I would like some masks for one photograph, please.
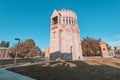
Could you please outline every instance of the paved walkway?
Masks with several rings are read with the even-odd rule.
[[[6,70],[6,68],[0,68],[0,80],[37,80],[35,79],[21,75],[22,74],[19,74]]]
[[[6,70],[7,67],[3,68],[0,68],[0,80],[37,80],[32,78],[25,76],[24,76],[20,74],[16,73]],[[22,65],[17,66],[17,67],[22,66],[26,66],[31,65],[40,64],[45,62],[49,62],[49,60],[45,60],[45,61],[37,63],[33,63],[31,64],[27,63]],[[9,66],[9,68],[10,68],[10,67]]]

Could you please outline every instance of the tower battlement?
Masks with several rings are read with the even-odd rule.
[[[74,11],[66,9],[63,9],[58,11],[62,16],[69,17],[77,19],[77,15]]]
[[[63,10],[54,10],[54,11],[51,17],[52,21],[52,23],[51,24],[59,22],[61,24],[72,24],[76,25],[78,21],[77,20],[77,15],[74,11],[65,9],[61,9]],[[58,20],[58,21],[57,22],[57,20]]]
[[[73,11],[68,9],[64,9],[64,7],[61,11],[60,9],[59,12],[64,12],[73,13],[75,15],[77,14]]]

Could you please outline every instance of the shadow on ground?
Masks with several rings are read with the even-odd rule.
[[[34,78],[38,80],[120,80],[120,68],[117,68],[101,64],[92,65],[88,64],[84,61],[69,61],[65,62],[56,62],[44,63],[40,65],[41,64],[37,65],[27,66],[22,67],[10,68],[8,70],[19,73],[23,75],[28,76]]]

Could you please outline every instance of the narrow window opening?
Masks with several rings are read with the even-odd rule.
[[[58,22],[58,16],[52,18],[52,22],[53,24],[57,24]]]

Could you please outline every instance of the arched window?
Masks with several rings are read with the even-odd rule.
[[[69,18],[69,24],[71,24],[71,20]]]
[[[72,19],[72,23],[73,25],[73,21]]]
[[[66,19],[66,24],[68,24],[68,19]]]
[[[63,24],[65,24],[65,19],[63,17]]]
[[[73,19],[73,24],[75,24],[75,19]]]
[[[52,24],[57,24],[58,22],[58,16],[54,17],[52,19]]]
[[[66,24],[68,24],[68,17],[66,17]]]
[[[74,19],[74,25],[76,23]]]
[[[71,24],[71,18],[69,16],[69,24]]]

